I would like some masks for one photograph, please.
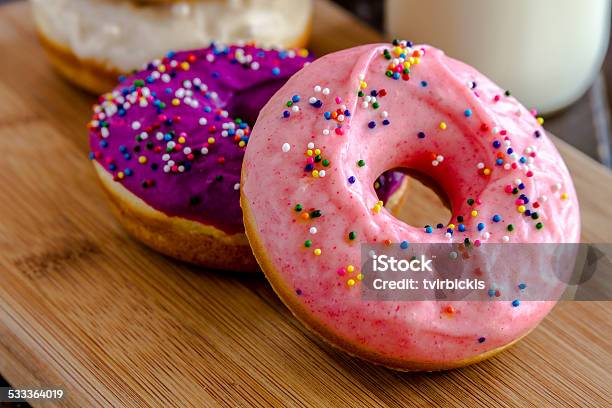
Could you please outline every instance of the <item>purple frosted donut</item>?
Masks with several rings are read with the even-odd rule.
[[[250,133],[250,124],[254,123],[260,110],[275,92],[295,73],[313,59],[306,50],[265,50],[250,46],[222,46],[213,44],[207,48],[167,54],[165,58],[151,62],[141,71],[128,78],[124,78],[115,90],[102,96],[93,108],[94,114],[89,126],[91,158],[112,204],[112,208],[127,231],[147,245],[163,253],[179,259],[213,268],[243,271],[258,270],[244,232],[239,202],[240,174],[243,157]],[[383,175],[376,183],[384,201],[397,202],[400,195],[401,175]],[[286,115],[291,115],[295,101],[287,101]]]

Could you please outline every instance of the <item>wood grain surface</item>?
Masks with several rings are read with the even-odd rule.
[[[75,406],[390,406],[450,405],[455,406],[606,406],[610,401],[612,360],[610,356],[611,304],[605,302],[561,303],[531,335],[510,350],[482,364],[444,373],[400,373],[362,362],[329,347],[304,329],[278,300],[262,276],[211,272],[164,258],[131,240],[113,219],[87,157],[86,123],[93,98],[73,88],[53,74],[37,42],[27,4],[21,2],[0,7],[0,248],[0,373],[15,387],[62,386],[68,394],[58,405]],[[581,204],[585,241],[612,242],[612,176],[607,170],[568,145],[558,144],[573,174]],[[378,41],[381,37],[329,3],[317,1],[312,49],[320,54],[360,43]],[[417,185],[402,216],[414,224],[437,214],[429,202],[432,195]]]

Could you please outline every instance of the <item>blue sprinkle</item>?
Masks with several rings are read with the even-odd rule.
[[[131,176],[133,174],[131,170],[132,169],[126,168],[124,172],[126,176]]]
[[[323,104],[321,100],[318,100],[311,104],[313,107],[318,108],[322,107]]]
[[[460,232],[464,232],[465,230],[466,229],[464,224],[459,224],[458,229]]]
[[[92,160],[95,158],[95,154],[92,152],[90,152],[89,155],[89,159]]]
[[[525,187],[524,183],[520,183],[518,186],[519,189],[521,190],[525,188]]]
[[[312,171],[314,169],[314,165],[312,164],[307,164],[305,167],[305,171]]]
[[[497,214],[495,214],[492,218],[492,219],[494,222],[498,222],[501,221],[501,216]]]
[[[432,227],[430,226],[426,226],[425,228],[425,232],[428,233],[432,233],[433,231]]]
[[[110,164],[109,166],[109,170],[112,171],[116,170],[116,165],[114,164]]]
[[[520,283],[518,286],[518,288],[521,290],[523,290],[528,286],[524,283]]]
[[[129,160],[131,159],[131,155],[129,153],[125,153],[124,156],[125,160]]]
[[[119,151],[123,153],[127,151],[127,150],[126,146],[122,145],[119,146]]]
[[[507,154],[509,154],[509,155],[513,153],[513,149],[512,148],[508,148],[507,150]]]
[[[376,97],[378,94],[379,93],[375,90],[372,90],[370,94],[371,96]]]
[[[479,223],[477,226],[478,231],[483,231],[481,230],[485,229],[485,224],[483,223]]]
[[[481,343],[485,342],[486,338],[485,340],[485,337],[479,337],[478,342]]]
[[[418,132],[418,138],[422,139],[425,138],[425,133],[421,131],[422,132]]]
[[[300,289],[296,289],[296,294],[299,296],[303,295],[302,294],[302,290]]]
[[[288,118],[290,116],[290,112],[286,110],[283,113],[283,117],[286,118]]]
[[[351,176],[348,178],[348,182],[351,184],[354,184],[356,180],[357,179],[353,176]]]
[[[428,85],[427,81],[421,81],[420,85],[423,87],[427,87]]]
[[[494,297],[496,292],[494,289],[489,289],[488,292],[489,297]]]
[[[390,121],[388,119],[384,119],[382,123],[383,123],[384,126],[386,126],[390,124]]]
[[[292,102],[296,103],[300,101],[300,96],[298,95],[293,95],[292,98]]]
[[[278,67],[274,67],[272,70],[272,74],[276,76],[280,75],[280,69]]]
[[[523,156],[518,160],[522,163],[526,163],[527,161],[527,159]]]
[[[467,109],[464,111],[464,115],[467,117],[471,117],[472,115],[472,111],[471,109]]]
[[[400,244],[400,248],[403,249],[407,249],[409,247],[409,243],[406,241],[402,241]]]
[[[497,159],[496,160],[496,165],[500,166],[503,165],[503,159],[499,158]]]
[[[331,112],[327,111],[323,113],[325,114],[324,115],[325,119],[329,120],[331,117]]]
[[[376,127],[376,123],[374,121],[370,121],[368,124],[368,126],[370,129],[374,129]]]
[[[397,72],[396,71],[393,75],[393,79],[398,80],[400,78],[400,74]]]
[[[350,110],[346,109],[344,112],[344,115],[347,117],[351,116],[351,114]]]
[[[445,226],[441,223],[438,223],[436,226],[436,228],[440,229],[444,227]]]
[[[500,142],[497,140],[496,139],[493,143],[493,147],[495,148],[499,148],[501,146],[501,142]]]
[[[105,140],[101,140],[99,144],[102,148],[106,148],[108,146],[108,142]]]
[[[516,299],[512,301],[512,306],[514,307],[518,307],[520,304],[520,300],[518,299]]]

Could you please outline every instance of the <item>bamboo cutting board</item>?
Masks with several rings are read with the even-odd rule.
[[[113,219],[86,155],[87,145],[85,127],[93,98],[67,85],[52,73],[36,40],[27,5],[22,2],[0,7],[0,240],[0,372],[14,387],[63,386],[67,394],[61,406],[152,406],[344,406],[501,405],[550,405],[605,406],[611,396],[610,368],[611,302],[561,303],[537,330],[516,346],[493,359],[471,367],[444,373],[400,373],[359,361],[329,347],[305,330],[278,300],[262,276],[214,273],[164,258],[131,240]],[[558,145],[574,176],[582,209],[585,241],[612,242],[612,175],[607,170],[561,141]],[[317,1],[312,49],[319,54],[360,43],[379,41],[379,36],[327,2]],[[431,215],[430,194],[417,185],[402,216],[415,223]]]

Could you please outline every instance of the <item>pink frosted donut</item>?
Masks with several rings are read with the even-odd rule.
[[[393,45],[367,45],[327,55],[294,75],[262,109],[251,137],[242,168],[241,199],[247,235],[259,263],[277,293],[298,319],[331,343],[359,357],[397,369],[420,370],[447,369],[477,362],[512,344],[533,329],[554,306],[554,301],[454,301],[366,301],[361,297],[360,244],[381,242],[402,243],[465,243],[477,246],[486,243],[545,243],[578,242],[580,230],[579,209],[569,172],[535,115],[470,66],[450,58],[435,48],[394,41]],[[410,168],[433,177],[448,196],[453,217],[446,224],[419,228],[404,224],[381,207],[371,183],[383,171],[398,167]],[[319,167],[305,172],[304,164],[314,152],[330,162],[322,175]],[[300,98],[299,112],[283,118],[284,106],[295,94]],[[499,264],[483,273],[500,278],[510,270]],[[525,258],[527,268],[534,266]]]

